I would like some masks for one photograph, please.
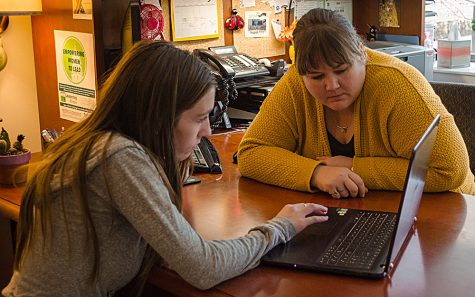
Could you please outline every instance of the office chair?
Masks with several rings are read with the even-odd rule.
[[[475,95],[475,85],[460,83],[438,82],[430,82],[436,94],[440,97],[442,102],[450,113],[454,116],[455,123],[459,129],[466,144],[469,156],[471,172],[475,173]]]

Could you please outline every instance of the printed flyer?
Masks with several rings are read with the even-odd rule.
[[[54,30],[55,42],[57,72],[60,118],[76,122],[80,121],[86,117],[94,110],[96,103],[96,74],[94,62],[94,58],[93,35],[89,33],[84,33]]]

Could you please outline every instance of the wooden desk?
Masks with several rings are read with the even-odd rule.
[[[149,283],[178,296],[345,296],[468,296],[475,292],[475,283],[473,279],[475,263],[475,197],[453,193],[424,194],[419,215],[416,233],[410,241],[391,279],[376,280],[286,269],[262,265],[234,279],[225,282],[210,290],[200,291],[187,284],[173,272],[163,269],[155,269],[149,279]],[[297,192],[267,185],[241,177],[236,165],[232,163],[232,157],[242,136],[242,132],[210,137],[220,153],[224,172],[222,175],[197,174],[203,181],[199,184],[184,187],[184,215],[197,231],[206,239],[220,239],[233,238],[246,234],[249,229],[271,218],[287,203],[314,202],[329,206],[337,206],[392,211],[397,211],[400,192],[371,192],[363,199],[331,200],[328,195]],[[0,206],[19,203],[21,190],[0,189]],[[14,219],[18,217],[18,205],[15,213],[11,214],[8,207],[1,206],[0,211],[2,216]],[[5,234],[0,234],[0,240],[4,239]]]
[[[19,208],[21,203],[21,199],[24,188],[24,184],[17,186],[12,186],[0,185],[0,217],[7,218],[18,222]],[[29,176],[36,169],[36,165],[41,159],[41,153],[33,153],[29,165]]]
[[[470,296],[475,292],[475,197],[453,193],[441,193],[439,194],[424,194],[418,218],[416,233],[411,239],[391,279],[376,280],[287,269],[262,265],[234,279],[225,282],[210,290],[200,291],[187,284],[173,272],[163,269],[156,269],[149,278],[149,283],[178,296],[368,296]],[[303,193],[266,185],[240,176],[236,165],[232,163],[232,154],[236,150],[242,134],[231,134],[211,138],[221,156],[224,173],[220,175],[196,175],[203,180],[201,184],[190,185],[184,188],[184,215],[197,231],[206,239],[220,239],[233,238],[246,234],[249,229],[271,218],[287,203],[314,202],[329,206],[338,206],[390,211],[397,211],[401,192],[370,192],[365,199],[331,200],[328,195]]]
[[[19,187],[0,185],[0,262],[0,290],[6,285],[10,278],[12,273],[14,242],[14,235],[12,231],[12,221],[18,221],[22,192],[23,194],[24,185],[18,186]],[[33,153],[30,161],[29,170],[29,175],[35,168],[35,163],[41,160],[41,153]]]

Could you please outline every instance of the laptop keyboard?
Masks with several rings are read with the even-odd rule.
[[[385,248],[394,229],[396,220],[396,214],[386,213],[377,213],[360,211],[355,217],[350,225],[350,230],[341,234],[331,246],[327,249],[319,260],[320,264],[358,268],[370,269],[383,249]]]

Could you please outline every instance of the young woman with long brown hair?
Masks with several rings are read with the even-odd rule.
[[[206,289],[255,267],[262,255],[276,245],[289,239],[308,225],[326,220],[326,208],[315,203],[287,205],[270,221],[249,231],[248,235],[232,240],[205,241],[192,228],[181,214],[181,194],[182,182],[190,169],[189,156],[202,137],[211,134],[208,116],[214,105],[215,81],[207,66],[197,58],[167,42],[142,42],[136,44],[120,61],[101,88],[96,109],[88,118],[72,127],[44,153],[44,161],[28,182],[21,205],[14,273],[10,283],[1,293],[6,296],[111,296],[136,277],[143,283],[151,267],[159,261],[164,261],[187,281],[198,288]],[[318,215],[307,217],[311,212]]]

